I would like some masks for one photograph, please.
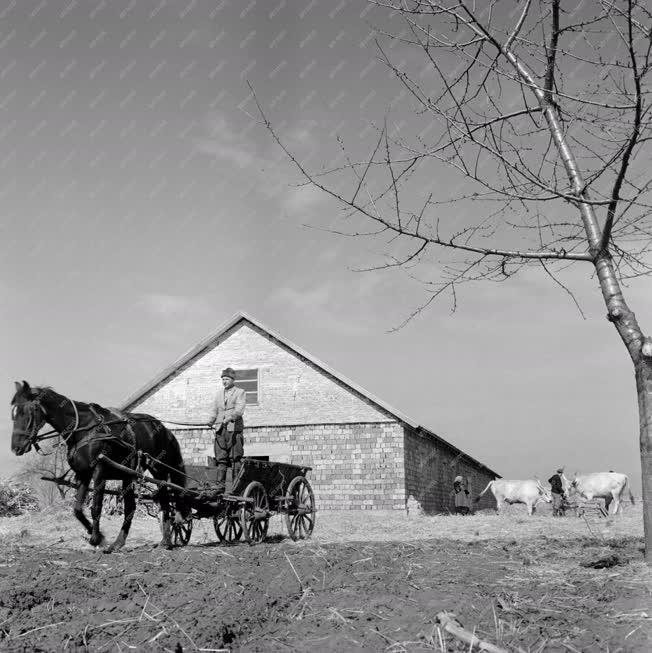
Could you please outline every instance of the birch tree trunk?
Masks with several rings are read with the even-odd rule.
[[[643,335],[635,315],[626,304],[617,280],[611,257],[605,254],[599,257],[596,263],[596,269],[604,299],[608,309],[607,318],[613,323],[628,351],[634,367],[638,401],[643,513],[645,552],[645,560],[648,565],[652,565],[652,339]]]

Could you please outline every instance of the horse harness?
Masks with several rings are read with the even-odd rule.
[[[132,450],[132,455],[137,451],[135,436],[131,420],[126,416],[112,409],[107,409],[113,414],[117,416],[117,419],[107,421],[105,417],[98,412],[99,405],[89,404],[89,410],[95,419],[94,423],[85,427],[74,429],[63,439],[66,444],[74,432],[86,431],[79,441],[73,444],[69,449],[67,456],[70,462],[74,457],[83,447],[103,441],[116,441],[127,448]],[[126,429],[124,429],[117,435],[111,427],[119,424],[126,424]]]
[[[151,417],[131,417],[126,413],[113,408],[104,408],[96,404],[87,404],[90,411],[95,419],[93,423],[83,427],[79,427],[79,412],[74,401],[65,397],[71,404],[75,413],[75,422],[72,428],[65,428],[61,431],[52,430],[40,435],[38,433],[44,422],[47,413],[38,396],[31,403],[40,409],[44,420],[36,426],[29,438],[31,444],[40,455],[49,455],[42,452],[38,442],[60,436],[67,446],[69,440],[74,433],[85,431],[88,432],[74,446],[68,453],[69,462],[79,450],[93,442],[102,441],[116,441],[131,450],[130,458],[135,455],[137,459],[136,470],[142,470],[143,462],[162,466],[169,469],[173,468],[159,460],[147,454],[143,454],[136,446],[136,436],[133,426],[134,422],[150,423],[154,422],[161,423],[158,419]],[[122,424],[127,427],[117,436],[111,427]],[[104,415],[100,414],[99,410],[106,410],[114,415],[116,419],[107,420]],[[203,426],[203,425],[178,422],[172,423],[189,426]],[[34,414],[31,414],[28,429],[34,420]],[[128,438],[124,437],[126,431]]]
[[[59,436],[62,438],[63,443],[67,444],[74,433],[87,432],[68,454],[69,459],[83,447],[99,440],[110,440],[117,441],[136,452],[135,432],[132,424],[137,421],[150,422],[155,418],[145,418],[137,419],[131,418],[116,409],[106,409],[117,418],[109,421],[97,410],[102,408],[95,404],[88,404],[89,409],[95,420],[93,423],[83,427],[79,427],[79,414],[75,402],[69,399],[75,413],[75,421],[72,428],[64,428],[61,432],[54,430],[38,435],[39,425],[30,436],[30,442],[37,452],[42,455],[40,446],[39,442]],[[123,424],[127,426],[120,435],[116,435],[111,427]],[[48,415],[38,397],[32,403],[41,410],[43,416]],[[32,414],[29,425],[31,425],[34,418]],[[123,437],[126,431],[127,437]]]

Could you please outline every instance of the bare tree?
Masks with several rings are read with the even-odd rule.
[[[342,165],[314,172],[291,151],[258,105],[266,127],[304,177],[305,184],[321,189],[343,205],[345,227],[327,229],[342,235],[380,239],[387,254],[384,263],[366,269],[407,268],[411,276],[427,285],[425,300],[405,321],[412,319],[438,297],[449,296],[455,307],[458,287],[469,281],[500,281],[534,265],[573,296],[559,275],[563,267],[580,262],[593,266],[610,320],[625,346],[634,366],[639,406],[646,560],[652,564],[652,338],[645,336],[623,294],[624,280],[650,274],[652,227],[650,200],[652,169],[648,148],[651,136],[650,107],[650,70],[652,42],[652,16],[644,0],[579,0],[576,4],[552,0],[488,0],[481,2],[458,0],[377,0],[372,2],[390,27],[378,29],[378,58],[396,75],[413,107],[400,133],[378,124],[376,144],[370,156],[359,162],[346,157]],[[390,54],[394,45],[419,56],[416,69],[408,63],[395,64]],[[435,175],[450,181],[453,173],[460,177],[460,184],[434,184]],[[432,261],[438,262],[438,276],[432,277]],[[432,191],[422,191],[429,178]],[[425,118],[428,126],[418,131]]]
[[[45,507],[50,506],[58,500],[65,498],[68,488],[51,481],[43,481],[41,477],[52,478],[62,477],[69,469],[67,464],[65,447],[56,446],[46,451],[46,455],[32,453],[26,456],[21,468],[13,477],[18,481],[26,483],[35,489],[41,506]]]

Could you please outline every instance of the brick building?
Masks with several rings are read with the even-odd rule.
[[[236,384],[248,391],[245,417],[245,455],[311,466],[310,480],[319,509],[405,509],[410,497],[415,498],[427,513],[441,512],[453,506],[449,495],[455,475],[462,474],[469,478],[471,493],[478,493],[497,474],[440,437],[410,419],[247,315],[239,313],[126,400],[121,408],[152,414],[163,421],[207,423],[222,368],[231,365],[238,373]],[[179,439],[186,463],[205,465],[212,454],[213,435],[209,429],[168,425]],[[492,501],[485,496],[479,505],[488,508]]]

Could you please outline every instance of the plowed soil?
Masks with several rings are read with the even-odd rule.
[[[469,647],[436,627],[435,618],[440,611],[453,611],[464,626],[484,639],[511,651],[652,651],[650,573],[642,560],[642,539],[637,536],[555,538],[542,534],[527,538],[508,537],[462,541],[437,536],[410,541],[365,541],[364,521],[360,517],[358,541],[350,535],[342,543],[311,540],[295,543],[278,533],[266,544],[223,546],[194,534],[189,546],[169,551],[154,547],[155,533],[146,538],[135,536],[121,553],[106,555],[83,544],[72,546],[68,532],[57,540],[32,543],[33,532],[3,537],[0,555],[0,649],[7,651],[393,651],[469,651]],[[70,520],[65,527],[78,533],[79,527]],[[582,564],[606,565],[597,569]]]

